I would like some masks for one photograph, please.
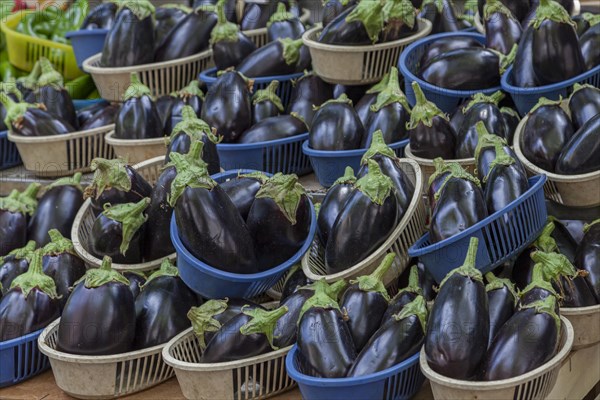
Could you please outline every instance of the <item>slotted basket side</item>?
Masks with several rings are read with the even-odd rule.
[[[122,158],[131,164],[141,163],[146,160],[152,159],[165,154],[167,150],[166,137],[162,137],[142,139],[120,139],[115,137],[115,131],[113,130],[105,135],[105,140],[113,149],[116,156]]]
[[[47,357],[39,351],[37,340],[42,331],[42,329],[23,336],[2,342],[0,342],[0,388],[13,385],[37,375],[49,368],[50,365]]]
[[[560,314],[569,320],[573,326],[574,336],[573,350],[588,347],[600,342],[600,330],[597,328],[600,327],[600,304],[586,307],[567,308],[561,307]]]

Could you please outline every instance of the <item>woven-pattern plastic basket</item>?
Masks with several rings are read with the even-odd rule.
[[[108,33],[109,29],[83,29],[81,30],[67,32],[65,37],[71,41],[71,46],[72,46],[76,61],[78,66],[81,67],[86,59],[98,53],[102,52],[105,39]]]
[[[483,400],[511,399],[516,400],[543,400],[549,395],[557,380],[562,363],[566,360],[572,347],[574,338],[573,328],[570,323],[565,317],[561,317],[562,324],[560,339],[561,346],[559,352],[545,364],[525,374],[513,378],[495,381],[484,382],[478,381],[465,381],[448,378],[437,373],[430,368],[427,362],[424,347],[421,351],[420,360],[421,369],[430,382],[434,398],[440,400],[472,399]]]
[[[387,253],[394,252],[397,256],[393,265],[382,280],[386,286],[398,277],[409,264],[408,248],[425,232],[426,211],[425,204],[422,200],[422,196],[424,189],[424,184],[419,165],[415,161],[407,159],[401,159],[399,165],[416,188],[412,199],[402,219],[392,233],[378,249],[362,261],[344,271],[333,274],[327,274],[323,247],[318,240],[314,240],[310,251],[302,259],[302,268],[307,278],[313,281],[324,279],[329,283],[344,279],[348,280],[374,272]]]
[[[430,176],[434,174],[435,168],[433,160],[419,157],[413,155],[410,149],[410,144],[404,149],[406,157],[415,160],[420,166],[424,177],[424,181],[427,187],[429,180]],[[460,165],[471,174],[475,175],[476,163],[474,158],[469,158],[467,159],[445,160],[447,162],[454,162]]]
[[[482,93],[490,95],[502,88],[498,86],[486,89],[465,91],[446,89],[430,84],[417,76],[420,66],[421,59],[426,50],[436,41],[442,38],[453,37],[469,37],[485,44],[485,36],[475,32],[456,32],[436,34],[420,40],[410,45],[402,52],[398,65],[399,70],[404,77],[405,85],[405,93],[409,102],[413,107],[416,102],[416,98],[412,86],[412,82],[416,81],[421,88],[426,98],[437,105],[444,113],[451,113],[461,104],[477,93]]]
[[[213,65],[211,49],[191,56],[164,62],[117,68],[105,68],[100,66],[101,53],[87,58],[82,65],[82,69],[91,75],[102,98],[109,101],[120,102],[124,93],[131,83],[130,79],[131,73],[137,73],[138,77],[143,84],[149,87],[154,96],[165,95],[179,90],[188,85],[190,81],[196,79],[199,73]]]
[[[114,153],[110,145],[105,142],[105,134],[115,128],[113,124],[88,130],[59,135],[48,136],[28,137],[15,134],[10,131],[8,133],[8,140],[16,144],[24,165],[27,170],[38,176],[50,177],[67,176],[79,172],[88,172],[90,163],[94,158],[99,157],[110,159],[114,157]]]
[[[484,273],[488,272],[499,265],[516,256],[537,238],[546,223],[547,211],[544,197],[543,186],[546,180],[546,176],[540,175],[529,178],[529,190],[503,209],[498,211],[458,234],[436,243],[431,244],[428,232],[409,248],[409,255],[420,260],[438,283],[442,281],[448,272],[462,265],[466,256],[471,237],[477,237],[479,241],[476,263],[476,267]]]
[[[38,344],[41,352],[49,358],[55,380],[58,387],[71,396],[82,399],[106,399],[120,397],[144,390],[163,382],[175,375],[173,369],[164,362],[161,355],[164,344],[141,350],[114,355],[100,356],[85,356],[66,353],[56,350],[60,318],[57,319],[42,332],[38,339]]]
[[[8,131],[0,131],[0,170],[7,169],[21,164],[22,162],[21,158],[18,152],[16,145],[8,140]]]
[[[37,340],[43,329],[20,337],[5,341],[0,342],[0,388],[16,384],[39,374],[49,368],[50,365],[47,357],[39,351]]]
[[[289,375],[297,382],[304,399],[317,400],[362,400],[366,399],[377,400],[407,400],[411,398],[420,390],[425,378],[419,367],[419,352],[399,364],[377,373],[354,378],[317,378],[310,367],[301,362],[297,345],[294,346],[286,357],[286,365]]]
[[[348,85],[363,85],[378,82],[397,62],[398,58],[408,45],[421,38],[425,37],[431,32],[432,26],[430,22],[424,19],[418,19],[418,32],[410,37],[394,41],[366,46],[345,46],[324,44],[317,41],[323,28],[317,27],[304,32],[302,39],[310,51],[314,71],[325,81],[330,83]]]
[[[128,163],[133,164],[137,163],[166,154],[167,149],[165,137],[132,140],[130,139],[119,139],[114,137],[115,133],[114,130],[106,134],[105,138],[106,142],[113,148],[116,156],[125,159]]]
[[[71,235],[74,246],[76,252],[89,268],[100,268],[102,260],[89,253],[88,249],[89,237],[95,218],[91,205],[91,199],[87,199],[79,210],[75,218],[71,231]],[[162,166],[164,165],[164,156],[160,156],[132,166],[136,171],[141,174],[148,183],[154,185],[160,175]],[[162,261],[166,258],[173,260],[176,258],[176,253],[170,255],[159,259],[136,264],[121,264],[113,263],[112,268],[119,271],[151,271],[159,268]]]
[[[574,332],[573,350],[588,347],[600,342],[600,319],[600,304],[588,307],[566,308],[560,308],[560,314],[567,319],[572,324]]]

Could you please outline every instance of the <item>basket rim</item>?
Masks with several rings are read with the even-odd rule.
[[[367,152],[368,148],[357,149],[347,150],[319,150],[313,149],[309,147],[309,141],[305,140],[302,145],[302,149],[304,153],[310,157],[327,158],[349,157],[360,156],[364,155]],[[410,139],[406,139],[390,144],[386,145],[393,150],[408,146]]]
[[[114,137],[115,133],[117,132],[113,129],[105,135],[105,141],[112,146],[130,147],[135,146],[135,147],[147,145],[151,145],[164,144],[168,136],[158,137],[159,138],[136,139],[119,139]]]
[[[416,161],[421,165],[433,167],[434,163],[432,159],[427,159],[419,157],[413,155],[410,149],[410,144],[405,147],[404,151],[406,157],[412,159]],[[462,165],[475,165],[476,162],[474,156],[473,158],[459,159],[450,159],[445,161],[449,163],[453,162]]]
[[[65,33],[65,38],[69,39],[75,37],[77,37],[75,38],[81,37],[102,36],[107,34],[109,31],[109,29],[81,29],[73,31],[69,31]]]
[[[433,243],[423,247],[423,243],[429,239],[429,232],[427,232],[415,243],[409,249],[409,255],[412,257],[417,257],[435,252],[447,247],[467,237],[487,226],[494,221],[502,218],[507,211],[510,211],[524,203],[524,201],[532,197],[541,190],[543,191],[543,187],[547,179],[545,175],[536,175],[528,179],[530,187],[527,191],[518,198],[514,200],[502,209],[497,211],[458,234],[452,236],[439,242]]]
[[[584,307],[560,307],[560,314],[566,316],[578,316],[591,315],[600,314],[600,304]]]
[[[12,29],[9,25],[16,21],[17,25],[24,16],[36,12],[31,10],[19,10],[5,18],[0,23],[1,30],[9,37],[11,36],[15,38],[40,45],[61,50],[73,52],[73,49],[71,45],[59,43],[46,39],[29,36]]]
[[[36,340],[39,335],[43,332],[45,328],[43,328],[36,331],[28,333],[28,334],[18,337],[4,341],[0,341],[0,351],[3,351],[29,341]]]
[[[114,129],[114,124],[112,124],[88,130],[72,132],[67,134],[44,136],[35,136],[31,137],[14,134],[10,129],[8,132],[8,140],[15,143],[36,144],[47,143],[62,142],[83,137],[90,136],[105,132]]]
[[[429,380],[439,385],[454,388],[466,390],[487,391],[502,389],[508,389],[522,384],[532,380],[540,376],[554,368],[560,368],[561,364],[568,356],[571,350],[574,340],[574,330],[572,325],[568,319],[563,316],[559,316],[562,322],[561,334],[566,335],[564,344],[554,357],[540,366],[524,374],[512,378],[493,381],[468,381],[455,379],[446,377],[432,370],[427,363],[424,345],[420,352],[420,366],[423,373]]]
[[[352,276],[371,264],[376,260],[386,254],[393,244],[396,242],[415,215],[422,204],[422,194],[424,190],[424,178],[422,174],[420,165],[414,160],[406,158],[399,158],[398,165],[407,164],[413,169],[415,180],[414,185],[415,191],[405,214],[396,227],[381,246],[364,259],[351,267],[334,274],[318,275],[313,273],[310,268],[310,250],[303,256],[301,261],[302,269],[306,276],[313,281],[324,279],[328,282],[332,282]]]
[[[40,351],[50,359],[75,364],[109,364],[136,359],[154,354],[160,354],[162,350],[168,342],[144,349],[140,350],[136,350],[118,354],[110,355],[90,356],[74,354],[64,352],[54,349],[46,342],[46,338],[59,329],[60,317],[59,317],[44,329],[37,340]]]
[[[241,143],[217,143],[217,150],[230,151],[248,150],[255,149],[264,149],[284,144],[291,143],[307,139],[309,134],[308,132],[303,133],[286,138],[258,142],[245,144]]]
[[[257,77],[246,77],[250,80],[255,83],[268,83],[274,80],[282,81],[286,81],[295,79],[303,76],[304,72],[299,72],[295,73],[282,75],[276,75]],[[207,84],[212,84],[217,81],[218,77],[214,76],[217,71],[217,67],[212,67],[205,70],[201,71],[199,75],[199,79]]]
[[[178,360],[170,352],[178,343],[189,336],[194,336],[193,329],[191,326],[177,335],[168,342],[164,347],[162,351],[162,356],[165,363],[176,370],[182,370],[196,372],[210,372],[227,370],[244,367],[274,359],[286,354],[292,349],[293,345],[253,357],[243,359],[234,361],[215,363],[194,363]]]
[[[541,95],[548,92],[567,88],[583,80],[591,77],[597,74],[600,74],[600,65],[599,65],[581,74],[566,80],[556,83],[547,85],[528,88],[517,87],[509,83],[512,77],[513,66],[511,65],[501,77],[501,89],[511,94],[522,95]]]

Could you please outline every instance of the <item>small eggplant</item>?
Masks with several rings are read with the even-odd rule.
[[[259,271],[264,271],[280,264],[292,257],[302,246],[307,239],[311,222],[311,213],[310,204],[304,188],[298,182],[298,177],[292,174],[288,175],[277,173],[266,181],[259,190],[251,207],[246,221],[249,231],[254,243],[254,251],[257,257]]]
[[[117,354],[131,351],[135,333],[135,326],[136,318],[134,297],[129,287],[129,281],[118,272],[112,269],[110,257],[104,256],[101,268],[89,269],[81,280],[77,283],[65,305],[59,325],[56,345],[57,350],[72,354],[90,355],[95,356]]]
[[[360,148],[361,143],[364,135],[364,128],[356,112],[352,106],[352,101],[348,99],[346,95],[342,94],[339,98],[325,102],[319,108],[314,116],[309,134],[309,147],[318,150],[327,150],[331,151],[356,149]]]
[[[254,125],[263,120],[270,117],[274,117],[280,115],[284,110],[281,100],[277,94],[277,90],[279,86],[279,81],[274,80],[264,89],[255,92],[252,97],[253,111],[252,109],[253,119],[252,124]]]
[[[514,285],[509,279],[500,278],[495,276],[491,271],[484,276],[488,283],[485,288],[487,293],[490,325],[490,331],[488,345],[488,349],[498,332],[507,320],[513,315],[518,298]]]
[[[486,47],[497,51],[506,55],[510,53],[514,45],[518,45],[522,32],[521,24],[508,8],[499,0],[487,0],[484,10],[484,17],[486,37]]]
[[[157,49],[162,45],[164,40],[175,26],[192,11],[191,8],[181,4],[166,4],[155,9],[155,48]]]
[[[145,139],[163,137],[163,126],[154,101],[151,97],[151,92],[149,88],[141,83],[136,73],[131,73],[131,83],[124,95],[123,102],[115,120],[115,127],[114,134],[117,139]]]
[[[288,107],[288,114],[295,113],[302,117],[310,129],[316,111],[312,106],[318,107],[333,97],[333,88],[330,84],[325,82],[317,75],[312,72],[305,72],[304,75],[293,82],[293,87]]]
[[[136,271],[123,271],[123,276],[129,280],[129,286],[134,299],[135,300],[139,294],[142,286],[146,282],[146,278],[142,272]]]
[[[221,184],[220,185],[238,210],[244,221],[246,220],[257,193],[268,178],[263,172],[254,172],[253,173],[238,175],[238,177],[230,180]]]
[[[237,67],[237,71],[247,77],[254,78],[268,76],[290,74],[296,72],[298,62],[300,59],[300,50],[303,45],[302,39],[295,39],[286,38],[282,39],[278,39],[263,46],[257,49],[247,56]]]
[[[5,125],[15,134],[28,137],[50,136],[59,135],[70,133],[75,131],[74,127],[66,121],[61,118],[46,111],[45,106],[40,104],[35,105],[23,102],[16,102],[3,92],[0,92],[0,101],[6,110],[6,116],[4,120]]]
[[[52,278],[44,274],[42,270],[42,250],[39,249],[33,253],[30,269],[12,282],[10,289],[2,298],[0,302],[0,342],[20,337],[44,328],[54,320],[59,317],[60,313],[56,286]]]
[[[0,258],[0,292],[4,292],[8,291],[14,279],[28,270],[31,258],[33,253],[36,248],[36,244],[34,241],[30,241],[23,247],[14,249],[5,256]]]
[[[86,120],[84,124],[80,125],[80,129],[81,131],[94,129],[108,125],[114,124],[119,110],[119,106],[115,104],[110,105],[106,106],[101,110],[97,112],[92,116]]]
[[[577,268],[589,272],[585,279],[595,296],[598,303],[600,303],[600,220],[596,220],[590,224],[585,226],[584,231],[585,233],[583,238],[577,249],[575,257],[575,264]]]
[[[402,39],[415,34],[418,30],[417,14],[416,10],[410,0],[393,0],[385,3],[383,11],[385,15],[384,26],[381,35],[380,42],[388,42]]]
[[[537,263],[533,269],[531,281],[523,290],[519,292],[519,298],[517,306],[517,309],[533,304],[538,301],[545,300],[549,297],[554,297],[558,299],[558,294],[551,283],[546,278],[544,272],[544,265],[541,263]],[[559,313],[559,305],[557,299],[555,306],[555,312]]]
[[[228,21],[225,12],[226,0],[221,0],[217,2],[216,13],[217,11],[218,22],[211,32],[210,41],[213,53],[213,59],[218,70],[224,70],[231,67],[236,67],[249,55],[256,50],[256,45],[242,32],[237,24]]]
[[[23,193],[19,193],[16,189],[10,192],[9,196],[0,198],[0,234],[2,238],[0,246],[0,254],[5,255],[15,249],[25,246],[27,242],[27,228],[30,216],[34,214],[37,207],[36,195],[42,185],[37,184],[30,184]]]
[[[187,106],[191,107],[194,110],[196,117],[200,118],[204,99],[204,95],[202,91],[199,87],[200,82],[197,80],[192,80],[188,85],[177,92],[168,116],[164,122],[164,134],[171,134],[174,127],[183,120],[183,108]]]
[[[569,98],[568,104],[574,129],[578,129],[595,116],[600,114],[600,89],[590,85],[581,85],[577,83],[574,86],[573,92]]]
[[[359,2],[356,6],[352,6],[341,13],[327,25],[323,29],[318,39],[319,42],[332,45],[348,45],[352,46],[369,45],[375,44],[378,40],[383,29],[384,20],[383,3],[379,2]]]
[[[478,179],[483,182],[485,178],[489,175],[492,163],[502,153],[512,158],[516,167],[526,176],[526,171],[524,167],[517,157],[513,150],[508,146],[506,140],[498,136],[487,133],[485,126],[480,127],[481,134],[479,138],[475,153],[476,170]]]
[[[354,185],[357,180],[351,167],[346,167],[344,176],[338,178],[328,190],[323,200],[318,214],[316,235],[319,239],[322,246],[326,247],[330,234],[333,229],[338,216],[352,194],[354,190]]]
[[[540,80],[537,76],[533,66],[533,39],[535,31],[533,26],[529,25],[522,34],[521,36],[513,65],[512,76],[512,82],[515,86],[523,88],[535,87],[540,86]]]
[[[134,264],[142,262],[142,250],[141,243],[143,236],[143,226],[147,219],[144,213],[150,202],[150,198],[145,198],[137,203],[128,203],[115,205],[105,204],[104,210],[95,220],[91,229],[88,241],[89,250],[91,254],[97,257],[101,257],[107,255],[113,258],[116,263]]]
[[[88,15],[85,18],[80,28],[82,30],[110,29],[114,26],[117,9],[117,5],[114,3],[101,3],[92,9]]]
[[[469,48],[484,48],[481,42],[471,37],[453,37],[441,38],[433,42],[425,51],[421,57],[419,65],[425,66],[438,56],[454,50]]]
[[[500,110],[504,118],[506,126],[506,136],[505,138],[509,146],[513,146],[513,141],[514,135],[519,124],[521,119],[519,115],[513,108],[507,107],[502,107]]]
[[[447,117],[434,103],[427,100],[423,92],[417,82],[413,82],[412,85],[417,101],[410,115],[410,122],[407,124],[408,134],[410,138],[410,150],[414,156],[429,159],[434,159],[438,157],[445,159],[453,159],[456,151],[456,134]]]
[[[370,87],[355,105],[354,107],[364,127],[366,127],[369,118],[371,114],[371,106],[374,105],[377,100],[378,94],[384,90],[387,87],[390,76],[390,72],[387,72],[378,83]]]
[[[298,291],[301,287],[306,286],[311,284],[313,282],[307,278],[302,269],[300,263],[292,267],[288,272],[284,281],[283,290],[282,288],[281,292],[280,305],[289,297]]]
[[[595,19],[595,25],[591,26],[579,39],[579,44],[586,70],[591,70],[600,64],[600,56],[597,50],[600,45],[600,19]]]
[[[433,370],[449,378],[465,380],[473,379],[479,372],[479,367],[486,354],[490,330],[490,325],[488,300],[481,272],[475,268],[477,249],[479,242],[477,238],[472,237],[464,264],[460,267],[448,273],[440,285],[440,289],[429,317],[426,337],[424,346],[426,358],[429,365]]]
[[[593,117],[580,127],[566,143],[561,151],[556,163],[555,169],[556,173],[564,175],[574,175],[594,172],[600,170],[600,113]]]
[[[299,18],[288,12],[284,3],[279,3],[276,11],[270,18],[267,24],[267,36],[269,42],[284,38],[296,39],[300,38],[305,31],[306,30]]]

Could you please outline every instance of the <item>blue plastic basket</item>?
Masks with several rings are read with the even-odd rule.
[[[8,135],[8,131],[2,131],[0,134],[0,170],[6,169],[22,164],[21,158],[19,154],[15,143],[9,141],[7,137]]]
[[[530,88],[517,87],[512,84],[512,75],[513,67],[511,66],[503,75],[501,81],[502,89],[510,94],[521,116],[527,114],[538,102],[541,97],[545,97],[551,100],[558,100],[560,97],[565,98],[571,94],[574,83],[589,84],[596,87],[600,87],[600,64],[594,68],[582,74],[572,78],[555,84]]]
[[[74,99],[73,102],[76,110],[77,110],[96,104],[106,101],[100,98],[98,99],[86,99],[82,100],[78,99]]]
[[[309,158],[302,152],[302,142],[308,139],[308,133],[287,138],[274,140],[270,141],[247,144],[223,143],[217,144],[217,149],[219,156],[221,166],[224,170],[249,169],[264,171],[273,174],[279,172],[287,174],[293,173],[299,175],[303,175],[308,173],[312,170]]]
[[[502,210],[496,212],[461,233],[431,245],[428,232],[409,248],[409,257],[418,257],[439,284],[450,271],[462,265],[467,253],[471,237],[477,237],[479,241],[476,263],[476,267],[484,273],[515,257],[538,237],[546,223],[547,213],[543,187],[547,179],[544,174],[529,178],[529,190]]]
[[[401,73],[404,77],[405,85],[405,93],[411,106],[415,106],[416,98],[412,86],[412,82],[415,81],[419,84],[426,98],[437,105],[443,112],[452,113],[457,107],[476,93],[492,94],[502,89],[500,86],[486,89],[467,91],[452,90],[439,87],[431,84],[417,77],[421,58],[430,45],[441,38],[452,37],[469,37],[475,39],[485,45],[485,36],[481,34],[472,32],[461,31],[461,32],[442,33],[430,36],[417,41],[408,46],[402,53],[399,60],[398,67]]]
[[[37,341],[43,329],[37,331],[21,337],[2,342],[0,342],[0,388],[13,385],[39,374],[50,367],[48,358],[39,351]]]
[[[77,64],[80,69],[84,61],[88,58],[98,53],[102,52],[105,39],[109,29],[95,29],[93,30],[80,30],[67,32],[64,36],[68,39],[70,39]]]
[[[286,368],[289,376],[297,382],[303,398],[313,400],[363,400],[367,399],[378,400],[407,400],[413,397],[421,388],[425,379],[419,367],[419,352],[401,363],[385,370],[377,373],[355,378],[320,378],[307,375],[309,367],[303,365],[300,360],[298,348],[295,344],[286,357]]]
[[[357,173],[360,168],[360,162],[367,149],[346,150],[338,151],[332,151],[316,150],[309,147],[307,139],[302,145],[302,151],[309,157],[314,171],[320,184],[325,187],[329,187],[340,177],[344,175],[345,167],[350,166]],[[400,158],[404,156],[404,149],[409,143],[409,139],[407,139],[388,145],[391,149],[395,151],[396,156]]]
[[[274,80],[279,81],[279,85],[277,89],[277,94],[280,98],[283,106],[286,108],[291,98],[293,87],[293,81],[303,75],[303,73],[297,73],[293,74],[262,77],[250,78],[254,81],[253,88],[253,92],[259,90],[264,89]],[[200,73],[199,80],[206,83],[207,87],[209,88],[217,81],[217,68],[213,67]]]
[[[277,283],[292,266],[298,263],[311,246],[316,230],[316,215],[311,201],[311,222],[307,239],[298,252],[284,263],[261,273],[249,274],[237,274],[223,271],[210,266],[197,259],[186,249],[179,237],[174,213],[171,220],[170,236],[177,253],[177,264],[182,280],[193,290],[205,298],[222,298],[226,297],[243,298],[252,298],[265,292]],[[213,179],[220,183],[236,177],[240,173],[254,172],[250,170],[236,170],[220,173],[212,176]]]

